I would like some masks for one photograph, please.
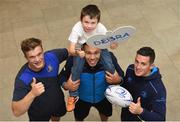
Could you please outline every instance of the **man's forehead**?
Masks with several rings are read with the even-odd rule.
[[[34,56],[38,55],[38,54],[43,52],[43,48],[40,46],[38,46],[33,49],[27,52],[26,51],[26,56]]]
[[[150,56],[145,56],[138,54],[137,54],[135,58],[137,60],[140,62],[149,62],[150,60]]]
[[[87,52],[99,52],[102,51],[98,48],[86,45],[84,50]]]

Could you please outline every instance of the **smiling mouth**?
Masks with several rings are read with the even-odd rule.
[[[97,63],[95,61],[91,61],[89,62],[91,65],[95,65]]]
[[[136,72],[139,73],[142,71],[137,69],[136,68]]]
[[[96,63],[93,62],[90,62],[92,65]]]
[[[88,32],[92,31],[92,29],[86,29],[87,33]]]
[[[41,65],[41,62],[37,62],[35,63],[33,64],[35,65],[39,65],[37,66]]]

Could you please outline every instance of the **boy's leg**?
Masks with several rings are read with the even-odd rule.
[[[83,58],[78,57],[80,56],[74,56],[73,59],[73,66],[71,70],[72,78],[71,76],[73,82],[74,81],[78,81],[76,80],[80,79],[80,75],[82,72],[84,65],[85,59]],[[78,96],[78,91],[70,91],[70,96],[76,96],[74,97]]]
[[[75,56],[74,58],[73,56],[73,66],[71,70],[72,78],[71,76],[73,82],[74,81],[78,81],[76,80],[80,79],[80,75],[82,72],[85,60],[84,58],[80,58],[79,56]],[[75,107],[75,103],[76,103],[79,97],[78,98],[79,94],[78,96],[78,90],[74,91],[69,91],[70,97],[68,99],[67,111],[69,112],[73,111]]]
[[[80,73],[81,75],[84,65],[85,59],[78,56],[74,56],[73,59],[73,66],[71,70],[72,76],[72,80],[75,81],[79,79],[80,77]]]
[[[111,56],[108,50],[106,49],[102,49],[101,54],[101,60],[100,60],[105,70],[106,71],[110,72],[112,74],[116,73],[115,72],[115,68],[113,64]]]

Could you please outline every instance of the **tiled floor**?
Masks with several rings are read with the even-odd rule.
[[[157,55],[156,60],[156,65],[160,67],[164,83],[167,89],[167,120],[180,120],[180,105],[180,95],[178,95],[180,92],[180,41],[179,43],[180,35],[180,0],[0,0],[0,120],[28,120],[26,115],[17,118],[12,115],[11,108],[12,90],[15,76],[19,69],[25,62],[24,58],[20,50],[20,41],[29,37],[36,37],[42,39],[46,50],[49,49],[63,47],[67,47],[68,43],[67,39],[72,27],[79,18],[80,11],[82,7],[90,3],[93,3],[98,5],[102,12],[101,22],[110,30],[117,28],[118,26],[129,25],[135,26],[137,29],[135,36],[128,41],[120,44],[119,48],[113,51],[117,57],[119,62],[123,68],[125,70],[129,63],[133,62],[136,50],[143,46],[150,46],[155,49]],[[120,108],[114,106],[114,112],[110,120],[120,120]],[[97,112],[94,108],[86,120],[100,120]],[[67,113],[61,120],[74,120],[72,113]]]

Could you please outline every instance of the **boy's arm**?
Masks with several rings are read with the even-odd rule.
[[[69,49],[69,54],[73,56],[76,56],[77,54],[76,50],[75,49],[76,43],[72,42],[70,42]]]
[[[76,45],[78,41],[79,37],[79,35],[77,31],[75,30],[77,30],[76,27],[77,29],[76,25],[75,25],[72,30],[70,34],[68,39],[69,41],[69,49],[68,47],[69,51],[69,54],[72,56],[76,56]]]
[[[80,56],[82,59],[85,55],[85,52],[84,51],[80,49],[76,49],[76,43],[72,42],[71,42],[69,46],[69,54],[72,56]]]

